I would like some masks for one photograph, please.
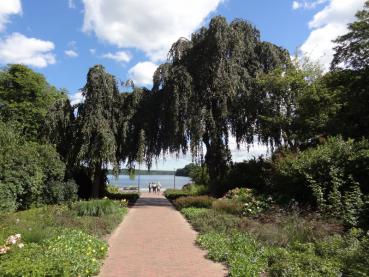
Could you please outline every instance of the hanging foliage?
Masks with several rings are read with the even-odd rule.
[[[153,93],[162,95],[161,110],[161,123],[159,127],[162,140],[159,146],[163,149],[172,152],[186,152],[189,146],[194,157],[201,157],[203,144],[206,148],[205,162],[209,170],[211,190],[214,195],[222,192],[221,185],[231,158],[228,146],[228,137],[230,133],[236,136],[238,142],[245,141],[249,143],[253,142],[258,100],[255,91],[255,77],[259,74],[289,63],[289,56],[287,51],[272,44],[261,41],[259,31],[247,21],[236,20],[228,24],[224,17],[216,17],[211,20],[208,28],[202,28],[197,32],[193,34],[191,40],[181,39],[173,45],[169,54],[170,60],[165,64],[161,65],[155,73]]]

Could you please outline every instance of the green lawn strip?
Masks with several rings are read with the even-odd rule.
[[[108,245],[102,238],[113,230],[122,220],[128,209],[121,206],[120,202],[108,200],[79,201],[70,205],[46,206],[13,213],[2,214],[0,224],[0,247],[7,237],[16,234],[21,234],[24,247],[20,248],[16,245],[10,246],[8,253],[0,255],[0,276],[93,276],[98,274],[101,264],[107,253]]]

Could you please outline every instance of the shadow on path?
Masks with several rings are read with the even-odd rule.
[[[150,206],[163,207],[173,207],[171,203],[165,198],[161,197],[158,195],[153,195],[145,194],[145,197],[140,197],[136,202],[134,205],[135,208],[146,207]]]

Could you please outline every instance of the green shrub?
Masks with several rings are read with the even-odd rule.
[[[71,180],[67,181],[68,182],[55,181],[48,184],[43,193],[44,203],[49,204],[61,203],[66,202],[72,202],[77,201],[77,196],[78,188],[75,182]]]
[[[164,195],[168,200],[172,201],[180,197],[192,196],[192,193],[188,191],[177,189],[166,189],[164,193]]]
[[[114,193],[118,193],[120,192],[119,187],[114,185],[108,184],[106,187],[106,192],[116,194]]]
[[[179,210],[182,210],[180,209],[190,207],[203,208],[211,208],[212,204],[215,199],[211,197],[207,196],[191,196],[187,197],[180,197],[173,201],[174,206]]]
[[[8,212],[15,211],[17,208],[19,204],[18,204],[16,199],[16,195],[12,190],[12,185],[7,184],[3,183],[0,182],[0,213],[3,212]]]
[[[257,195],[253,189],[245,188],[236,188],[227,192],[223,198],[223,199],[218,202],[220,203],[216,203],[215,208],[222,209],[227,212],[231,213],[238,214],[245,216],[253,216],[258,214],[269,209],[273,202],[271,196]]]
[[[182,187],[182,190],[188,192],[192,195],[197,196],[201,195],[205,195],[209,193],[209,189],[208,186],[204,185],[200,185],[193,183],[191,184],[187,184]]]
[[[280,249],[276,250],[271,255],[268,260],[269,268],[268,272],[270,276],[283,276],[287,277],[298,276],[329,276],[333,277],[340,276],[341,274],[340,268],[339,264],[334,261],[326,259],[323,259],[315,254],[311,248],[312,247],[307,247],[304,252],[289,251],[286,249]]]
[[[26,277],[30,276],[93,276],[98,274],[101,263],[107,252],[107,244],[99,240],[94,237],[77,230],[65,230],[63,233],[56,237],[48,240],[41,244],[33,244],[35,243],[25,244],[25,248],[19,249],[13,249],[10,253],[0,256],[0,275],[5,277],[22,276]]]
[[[222,213],[218,213],[211,209],[197,208],[191,208],[183,208],[181,211],[184,215],[190,222],[194,229],[201,233],[205,233],[214,231],[221,232],[227,232],[237,230],[239,225],[244,221],[239,217],[230,214]]]
[[[243,204],[239,202],[233,200],[227,199],[219,199],[215,201],[214,201],[212,206],[214,210],[221,212],[224,212],[236,215],[241,215],[242,213],[243,208]]]
[[[214,261],[225,262],[229,267],[229,272],[230,276],[259,276],[267,269],[267,258],[270,250],[262,246],[251,237],[249,235],[241,233],[215,233],[211,232],[198,237],[197,241],[199,245],[208,251],[208,257]]]
[[[111,214],[118,213],[121,208],[118,203],[108,199],[103,199],[105,200],[98,200],[82,201],[78,202],[73,205],[73,209],[77,212],[78,216],[94,216],[98,217]]]
[[[106,197],[112,200],[126,200],[131,205],[135,203],[140,196],[141,195],[137,192],[116,192],[118,193],[110,192],[106,192]]]
[[[343,271],[345,276],[360,276],[365,277],[369,276],[369,233],[367,233],[367,234],[363,239],[356,251],[351,254],[344,262],[344,264]]]
[[[76,196],[75,189],[71,187],[70,183],[64,183],[65,165],[61,160],[54,146],[50,145],[27,141],[8,125],[4,124],[0,119],[0,178],[1,182],[0,187],[1,202],[0,207],[0,211],[10,211],[16,208],[24,209],[45,204],[57,204],[66,201],[74,200]]]
[[[363,199],[364,194],[368,194],[369,190],[365,184],[369,178],[369,142],[365,140],[360,142],[346,141],[339,137],[337,138],[329,138],[326,143],[304,151],[298,154],[292,153],[286,155],[276,161],[275,165],[276,173],[272,183],[274,191],[287,195],[303,203],[312,205],[325,214],[339,218],[344,220],[347,225],[356,226],[360,220],[360,212],[363,207]]]

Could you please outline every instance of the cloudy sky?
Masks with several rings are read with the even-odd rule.
[[[137,85],[151,87],[152,75],[158,64],[165,60],[167,52],[173,42],[180,37],[187,37],[199,27],[207,24],[213,15],[223,15],[230,21],[235,18],[241,18],[249,20],[261,31],[262,39],[285,47],[293,54],[297,53],[307,55],[312,59],[320,62],[324,68],[328,68],[332,55],[332,40],[347,31],[347,23],[353,22],[356,11],[363,7],[365,0],[187,0],[30,0],[0,0],[0,62],[1,66],[11,63],[23,63],[44,74],[50,83],[59,88],[67,88],[71,99],[75,102],[80,100],[79,89],[84,86],[88,68],[96,64],[102,64],[120,80],[133,79]],[[243,149],[239,152],[235,148],[235,142],[230,142],[234,160],[242,160],[252,156],[256,156],[266,150],[260,146],[255,146],[248,152]],[[167,162],[159,161],[158,168],[178,168],[189,162],[191,158],[182,158],[177,161],[172,157],[167,157]]]

